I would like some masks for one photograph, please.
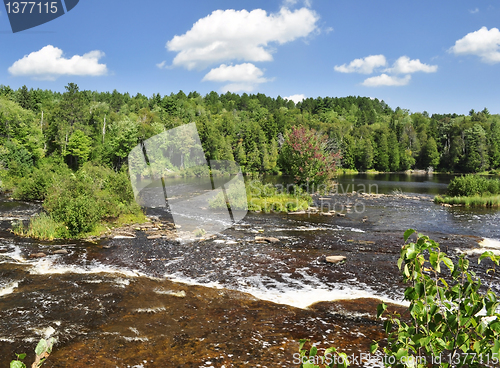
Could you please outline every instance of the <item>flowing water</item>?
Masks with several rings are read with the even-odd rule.
[[[412,226],[441,243],[443,249],[453,255],[460,251],[472,251],[484,237],[493,248],[500,244],[500,213],[495,210],[469,210],[459,207],[446,208],[432,203],[432,194],[444,193],[449,176],[371,177],[360,175],[342,177],[338,183],[344,186],[377,185],[378,193],[420,193],[403,196],[369,196],[357,194],[333,194],[316,200],[343,213],[345,217],[313,215],[261,214],[249,213],[243,221],[213,239],[186,244],[182,244],[163,239],[147,239],[147,233],[138,231],[134,239],[104,239],[97,242],[43,242],[15,237],[7,230],[14,219],[27,219],[39,210],[39,205],[16,202],[2,197],[0,206],[0,366],[7,366],[16,353],[28,352],[27,360],[33,360],[32,351],[40,337],[53,336],[58,340],[53,352],[44,367],[299,367],[294,357],[300,338],[309,338],[322,347],[333,345],[354,356],[367,353],[371,340],[382,338],[382,326],[373,316],[380,300],[392,303],[394,309],[403,309],[403,289],[396,265],[404,230]],[[330,255],[342,255],[348,257],[344,263],[330,264],[323,260]],[[255,236],[275,237],[281,241],[275,243],[255,242]],[[41,258],[31,257],[42,252],[48,256]],[[353,366],[376,366],[362,363]]]

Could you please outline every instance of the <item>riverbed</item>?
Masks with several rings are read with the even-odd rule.
[[[336,346],[350,355],[368,354],[370,341],[383,338],[381,323],[375,319],[376,306],[381,300],[391,303],[395,309],[404,310],[403,289],[396,264],[406,228],[414,228],[432,237],[451,255],[479,248],[479,242],[486,237],[494,248],[500,239],[500,216],[497,210],[470,210],[460,207],[443,207],[432,203],[433,194],[443,193],[446,183],[420,177],[413,182],[361,177],[343,177],[345,185],[377,184],[378,192],[392,195],[370,195],[349,191],[316,198],[316,204],[334,208],[341,215],[326,216],[318,214],[249,213],[242,221],[213,238],[184,244],[165,239],[147,239],[149,233],[137,231],[133,239],[103,239],[94,243],[70,241],[41,242],[13,236],[8,230],[12,220],[28,218],[39,210],[39,205],[12,201],[6,198],[0,199],[0,364],[5,367],[16,353],[28,352],[27,360],[32,360],[32,351],[40,337],[53,336],[58,341],[45,367],[298,367],[294,358],[300,338],[309,338],[321,347]],[[347,261],[337,264],[326,263],[325,256],[344,255]],[[255,241],[258,236],[277,238],[280,242],[270,243]],[[41,258],[31,256],[42,252],[48,256]],[[499,285],[496,275],[493,284]]]

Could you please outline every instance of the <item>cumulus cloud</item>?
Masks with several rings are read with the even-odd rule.
[[[379,76],[371,77],[366,79],[362,84],[362,85],[370,87],[387,86],[403,86],[408,84],[411,79],[411,75],[407,75],[401,78],[396,76],[391,76],[384,73]]]
[[[413,73],[418,72],[432,73],[437,71],[438,67],[437,65],[430,65],[421,63],[419,59],[415,59],[411,60],[408,56],[402,56],[396,60],[392,67],[385,71],[396,74],[409,74]]]
[[[79,76],[99,76],[107,74],[107,68],[105,64],[99,64],[99,60],[106,55],[101,51],[97,50],[91,51],[81,56],[75,55],[70,58],[63,57],[63,51],[56,47],[49,45],[37,51],[31,53],[16,61],[12,66],[8,68],[9,73],[14,76],[29,76],[35,79],[50,80],[54,80],[60,76],[64,75]]]
[[[230,65],[222,64],[217,68],[211,69],[209,73],[207,73],[203,79],[203,81],[209,81],[224,82],[228,81],[235,82],[243,82],[262,83],[268,81],[264,78],[262,78],[264,72],[253,64],[249,63],[244,63],[237,65]]]
[[[475,55],[480,57],[483,62],[492,64],[500,62],[500,32],[498,28],[487,29],[487,27],[483,27],[477,31],[469,33],[462,38],[456,41],[454,46],[447,51],[456,55]]]
[[[384,55],[371,55],[366,57],[353,60],[348,65],[344,64],[339,66],[334,66],[334,70],[338,72],[347,73],[352,73],[371,74],[376,68],[381,67],[386,65],[386,59]]]
[[[284,97],[284,99],[293,101],[293,102],[297,104],[297,103],[302,101],[306,99],[306,96],[303,94],[294,94],[296,95],[287,96],[289,97]]]
[[[245,63],[237,65],[229,65],[223,64],[216,68],[211,69],[204,77],[201,81],[226,82],[233,82],[223,87],[222,90],[226,92],[252,91],[258,84],[267,82],[269,80],[263,77],[264,72],[253,64],[251,63]]]
[[[351,73],[370,74],[376,72],[377,70],[386,72],[378,76],[367,78],[361,85],[373,87],[380,86],[403,86],[408,84],[411,79],[411,74],[418,72],[432,73],[437,71],[438,65],[430,65],[422,63],[419,59],[411,59],[407,56],[401,56],[393,63],[392,67],[381,70],[379,69],[387,65],[387,61],[384,55],[371,55],[364,58],[355,59],[349,63],[334,67],[334,71],[345,73]],[[397,77],[401,74],[405,74],[405,77]]]
[[[283,6],[277,14],[267,14],[266,10],[258,9],[252,11],[242,10],[216,10],[206,17],[198,20],[189,31],[182,35],[177,35],[167,42],[166,47],[169,51],[178,52],[171,65],[183,67],[189,70],[196,69],[202,69],[212,64],[237,60],[253,62],[273,61],[273,48],[269,45],[274,43],[283,44],[309,35],[316,30],[319,17],[313,10],[304,7],[293,11]]]
[[[469,10],[469,11],[471,14],[475,14],[479,12],[479,9],[477,7],[473,10]]]

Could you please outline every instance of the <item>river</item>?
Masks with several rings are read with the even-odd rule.
[[[322,196],[323,204],[342,212],[345,216],[298,215],[249,213],[243,221],[213,239],[183,245],[164,239],[147,239],[147,232],[137,232],[135,239],[105,239],[95,242],[42,242],[13,236],[8,230],[12,220],[27,219],[39,210],[39,206],[0,198],[0,366],[7,366],[16,353],[28,353],[27,361],[33,360],[32,351],[40,337],[54,336],[58,342],[44,367],[298,367],[294,358],[300,338],[309,338],[321,347],[333,345],[350,354],[367,353],[370,342],[383,337],[381,324],[373,318],[380,299],[393,304],[395,309],[403,308],[402,295],[404,289],[396,265],[404,231],[411,227],[431,236],[450,254],[476,249],[483,238],[490,239],[489,244],[494,247],[500,243],[500,213],[496,210],[470,210],[460,207],[443,207],[432,203],[432,195],[444,193],[451,176],[433,175],[412,176],[392,174],[360,175],[339,177],[339,192],[351,193]],[[342,255],[348,257],[343,264],[330,264],[323,261],[327,255]],[[372,192],[397,194],[392,196],[363,195],[351,192],[370,187]],[[255,242],[255,236],[275,237],[281,241],[275,243]],[[30,257],[40,251],[48,255],[42,258]]]

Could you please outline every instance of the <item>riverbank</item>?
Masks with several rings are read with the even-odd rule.
[[[181,244],[168,237],[173,230],[166,219],[148,212],[148,222],[121,234],[114,228],[104,237],[92,241],[39,241],[17,237],[5,231],[11,220],[0,219],[0,322],[5,335],[0,333],[2,364],[8,364],[15,352],[30,352],[40,337],[49,334],[59,340],[45,366],[50,367],[80,367],[96,365],[115,368],[128,366],[159,367],[171,364],[187,367],[293,366],[293,354],[297,352],[299,338],[309,338],[321,348],[335,346],[349,354],[368,353],[369,343],[382,337],[383,326],[373,317],[380,300],[401,304],[404,287],[396,264],[403,241],[403,232],[409,227],[415,227],[440,243],[442,249],[453,257],[463,252],[471,252],[471,265],[476,266],[474,250],[486,235],[494,238],[500,222],[488,215],[465,217],[464,209],[439,207],[431,202],[433,196],[417,194],[389,195],[348,194],[314,198],[318,209],[321,202],[337,206],[335,215],[321,215],[327,210],[294,214],[250,212],[242,222],[212,238]],[[4,207],[5,218],[26,218],[32,213],[30,204],[8,202]],[[343,263],[329,264],[324,258],[333,255],[346,257]],[[500,285],[498,277],[494,276],[493,285]],[[14,206],[28,206],[29,212]],[[42,252],[46,257],[31,257]]]

